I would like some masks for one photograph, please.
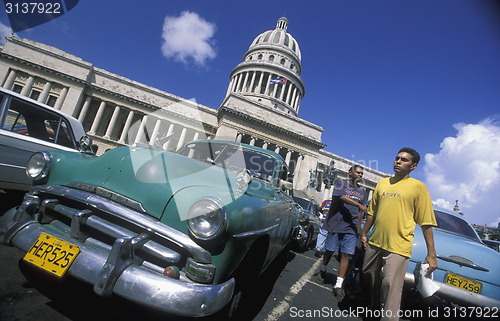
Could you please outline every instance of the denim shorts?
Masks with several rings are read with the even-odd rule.
[[[338,251],[340,247],[340,252],[347,254],[354,255],[355,251],[358,240],[355,234],[351,234],[337,233],[333,234],[329,232],[326,240],[325,245],[326,250],[333,252]]]

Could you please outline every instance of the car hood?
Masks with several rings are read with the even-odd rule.
[[[176,193],[189,187],[201,187],[211,190],[223,190],[231,192],[236,186],[235,173],[214,165],[185,157],[177,154],[149,149],[124,147],[109,151],[99,157],[71,162],[66,159],[60,154],[54,163],[62,163],[54,169],[55,173],[51,173],[51,180],[48,184],[59,184],[66,185],[72,182],[78,182],[98,186],[141,203],[148,214],[160,219],[168,203]]]
[[[498,285],[500,284],[500,253],[499,253],[472,239],[435,228],[434,231],[434,240],[437,256],[438,254],[438,271],[435,272],[435,276],[441,272],[449,271],[481,281]],[[411,259],[414,263],[423,262],[427,254],[426,244],[418,225],[415,232],[414,244]],[[442,282],[443,280],[436,279]]]

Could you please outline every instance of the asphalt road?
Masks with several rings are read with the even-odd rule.
[[[14,248],[0,245],[0,320],[54,320],[72,320],[107,319],[136,320],[161,319],[166,320],[179,319],[172,316],[155,313],[117,298],[107,299],[96,296],[89,286],[76,282],[67,281],[61,284],[53,281],[39,284],[25,277],[21,272],[19,262],[24,254]],[[334,317],[340,320],[362,320],[352,314],[352,310],[345,303],[342,311],[337,301],[330,292],[338,264],[337,260],[332,260],[326,284],[320,285],[315,282],[317,269],[321,259],[315,258],[311,249],[305,253],[290,252],[286,259],[271,266],[248,295],[244,304],[245,316],[250,320],[278,320],[282,321],[302,319],[313,320],[324,320]],[[352,315],[346,315],[350,310]]]

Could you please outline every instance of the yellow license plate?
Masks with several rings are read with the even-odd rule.
[[[42,233],[34,243],[26,254],[23,259],[61,278],[66,272],[80,251],[80,247],[63,240],[45,233]]]
[[[482,289],[482,283],[451,272],[447,272],[445,277],[445,281],[444,283],[458,288],[466,290],[470,292],[480,294]]]

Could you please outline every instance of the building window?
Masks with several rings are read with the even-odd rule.
[[[47,100],[46,104],[52,107],[54,107],[58,97],[54,95],[49,95],[48,99]]]
[[[39,97],[41,93],[40,91],[33,89],[31,92],[30,96],[29,97],[34,100],[38,100]]]
[[[18,84],[14,84],[13,89],[12,87],[12,91],[16,92],[16,93],[20,94],[23,88],[24,87]]]
[[[285,60],[283,57],[280,62],[281,65],[285,65]]]
[[[258,56],[258,60],[262,60],[263,56],[264,55],[260,54]]]
[[[274,55],[270,55],[272,56],[269,56],[269,61],[272,62],[274,61]]]

